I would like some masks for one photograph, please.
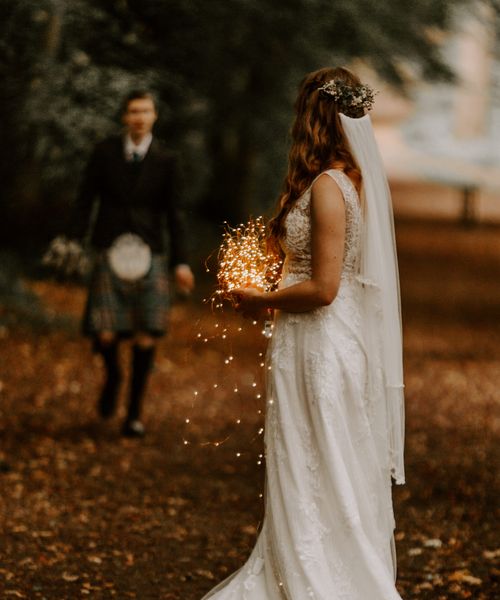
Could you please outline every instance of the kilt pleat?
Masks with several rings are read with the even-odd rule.
[[[83,320],[83,330],[85,334],[93,336],[102,331],[111,331],[123,336],[129,336],[139,332],[149,333],[156,336],[160,336],[166,333],[170,300],[166,256],[158,254],[153,254],[151,267],[147,275],[135,282],[129,282],[119,279],[110,268],[105,253],[98,257],[91,277],[87,302]]]

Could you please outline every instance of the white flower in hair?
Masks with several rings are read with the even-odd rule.
[[[317,89],[323,94],[332,98],[338,104],[340,109],[348,110],[350,108],[363,108],[367,110],[371,110],[374,103],[374,96],[378,93],[366,84],[361,84],[357,86],[351,86],[340,81],[331,79]]]

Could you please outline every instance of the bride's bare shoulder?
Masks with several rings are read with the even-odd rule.
[[[342,191],[337,182],[329,173],[324,173],[316,179],[311,188],[311,205],[312,213],[325,216],[330,213],[334,214],[343,209],[344,204]]]
[[[341,190],[338,183],[332,175],[328,172],[324,172],[314,181],[311,187],[312,197],[318,197],[326,195],[341,195]]]

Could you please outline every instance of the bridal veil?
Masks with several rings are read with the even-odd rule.
[[[404,398],[400,293],[393,214],[390,191],[369,115],[358,118],[352,118],[340,113],[341,122],[352,153],[361,171],[363,184],[362,193],[364,220],[361,247],[360,280],[364,287],[363,304],[364,334],[369,361],[368,396],[371,423],[376,440],[380,464],[389,471],[397,484],[403,484],[405,480],[403,455],[404,449]]]

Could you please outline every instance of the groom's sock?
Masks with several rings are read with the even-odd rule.
[[[141,403],[148,376],[152,368],[155,350],[155,347],[143,348],[137,345],[133,345],[132,372],[132,378],[130,390],[130,397],[127,422],[140,419]]]
[[[118,392],[121,381],[121,374],[118,361],[118,343],[114,342],[107,344],[96,342],[95,347],[102,357],[104,362],[106,373],[106,380],[99,399],[99,411],[102,417],[106,418],[112,416],[115,410]]]

